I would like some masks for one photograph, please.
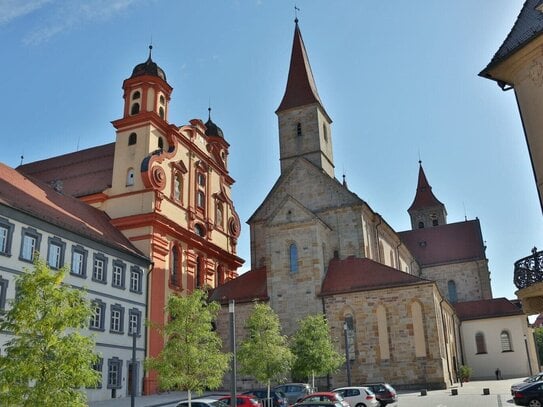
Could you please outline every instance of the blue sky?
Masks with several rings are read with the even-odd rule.
[[[457,1],[298,0],[300,26],[321,99],[333,121],[332,134],[337,179],[345,172],[349,188],[365,200],[398,231],[411,228],[407,211],[414,197],[420,157],[434,193],[447,207],[449,223],[479,217],[487,247],[494,296],[514,298],[513,261],[530,254],[532,246],[542,245],[543,220],[519,116],[513,92],[502,92],[494,82],[478,77],[508,33],[521,8],[522,0]],[[294,25],[294,2],[281,0],[180,0],[0,0],[0,35],[2,39],[1,94],[2,123],[0,161],[16,167],[22,154],[26,163],[110,142],[116,137],[110,122],[122,116],[122,81],[129,77],[134,66],[147,58],[148,46],[152,40],[154,60],[165,70],[169,84],[174,87],[168,118],[179,126],[194,118],[207,119],[207,108],[211,102],[213,119],[223,130],[230,147],[230,174],[237,180],[233,188],[234,203],[244,223],[266,196],[279,174],[277,118],[274,113],[285,89]],[[238,254],[250,263],[248,226],[243,227]]]

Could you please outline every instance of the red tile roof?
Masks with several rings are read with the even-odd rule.
[[[486,259],[485,248],[482,237],[479,220],[474,220],[443,225],[401,232],[398,233],[402,241],[415,257],[421,266],[437,265],[444,263]]]
[[[265,266],[257,269],[246,272],[238,277],[229,281],[213,290],[210,296],[210,299],[222,303],[226,303],[234,299],[237,302],[250,302],[256,300],[263,300],[265,301],[269,299],[267,291],[266,270]]]
[[[456,303],[453,305],[460,320],[470,320],[519,315],[523,315],[523,310],[505,298],[494,298],[496,299],[491,299],[471,301]]]
[[[103,212],[75,198],[57,192],[43,182],[24,175],[0,162],[0,204],[24,213],[77,234],[106,245],[143,258],[143,254],[137,250],[123,234],[111,224],[108,216]]]
[[[410,213],[415,210],[419,210],[432,207],[438,206],[442,207],[444,206],[434,195],[425,175],[423,168],[419,160],[419,171],[417,188],[416,195],[413,202],[407,211]]]
[[[322,285],[321,291],[321,295],[325,296],[342,293],[364,291],[405,286],[420,284],[433,284],[433,282],[417,277],[366,258],[350,257],[344,260],[334,259],[329,263],[329,267]]]
[[[54,181],[62,181],[63,194],[79,197],[101,192],[111,186],[115,143],[111,143],[104,145],[95,147],[55,157],[22,165],[16,168],[18,171],[41,180],[46,183],[51,185]]]
[[[305,47],[299,27],[296,21],[289,71],[286,89],[282,100],[276,112],[313,103],[318,103],[326,114],[318,93]]]

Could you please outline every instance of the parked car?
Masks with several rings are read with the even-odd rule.
[[[309,384],[305,383],[285,383],[287,384],[282,384],[274,387],[273,389],[281,392],[286,395],[289,404],[293,404],[299,399],[305,396],[314,392],[313,388]]]
[[[528,383],[533,383],[539,381],[543,381],[543,372],[541,372],[533,376],[531,376],[525,379],[521,382],[513,384],[511,387],[511,394],[514,395],[514,393],[518,388],[522,387]]]
[[[331,391],[337,393],[342,396],[344,400],[348,402],[352,407],[376,407],[380,406],[380,404],[372,390],[366,387],[360,387],[353,386],[347,387],[338,388]]]
[[[343,407],[351,407],[349,403],[343,399],[341,395],[335,392],[316,392],[305,396],[298,399],[295,405],[296,406],[305,402],[320,401],[325,401],[340,402]]]
[[[205,397],[206,398],[196,398],[191,400],[191,406],[194,407],[227,407],[227,405],[223,402],[217,399],[213,398],[209,398]],[[189,405],[189,400],[185,400],[178,403],[176,407],[188,407]]]
[[[342,407],[342,405],[340,402],[324,401],[308,401],[310,400],[303,402],[298,404],[298,406],[303,407]]]
[[[543,382],[536,382],[534,383],[528,383],[516,390],[513,396],[513,400],[516,405],[528,406],[533,407],[543,407]]]
[[[288,400],[285,394],[278,390],[270,389],[270,397],[273,402],[272,402],[271,406],[266,402],[268,399],[268,392],[267,388],[263,388],[259,389],[255,389],[243,392],[242,394],[247,395],[251,395],[258,399],[264,407],[287,407],[289,406]]]
[[[387,383],[373,383],[369,384],[363,384],[362,386],[370,389],[375,395],[381,406],[382,407],[386,406],[388,404],[396,403],[398,400],[397,393],[391,385]]]
[[[240,407],[263,407],[261,403],[253,396],[249,395],[244,395],[240,394],[236,396],[236,405]],[[231,397],[229,394],[228,396],[224,396],[218,399],[222,402],[229,406],[231,405]]]

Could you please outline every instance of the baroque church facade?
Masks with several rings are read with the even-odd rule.
[[[251,271],[215,289],[211,298],[223,303],[223,323],[218,326],[225,342],[229,344],[226,304],[233,299],[236,304],[236,335],[242,340],[245,334],[243,327],[255,300],[267,302],[279,316],[285,335],[291,335],[296,331],[299,320],[307,315],[325,313],[339,352],[349,356],[352,383],[386,381],[400,387],[446,388],[456,382],[458,366],[467,362],[462,342],[490,341],[495,342],[502,338],[515,343],[515,357],[522,359],[522,363],[501,368],[506,376],[529,375],[527,359],[536,366],[535,353],[524,353],[524,345],[511,327],[498,323],[498,333],[476,332],[468,338],[462,332],[463,317],[473,320],[510,315],[525,334],[529,332],[526,318],[516,305],[505,299],[492,299],[488,262],[478,219],[448,224],[445,205],[434,196],[421,164],[415,198],[408,211],[412,226],[412,230],[397,232],[363,200],[335,177],[332,142],[331,121],[319,96],[299,26],[296,19],[289,71],[285,93],[276,112],[278,119],[281,173],[267,196],[248,221],[251,235]],[[486,304],[487,315],[459,313],[454,306],[467,302]],[[348,373],[345,368],[320,383],[322,387],[346,385]],[[504,363],[498,351],[491,355],[480,347],[473,351],[499,364]],[[476,370],[479,377],[492,377],[494,370],[487,367]],[[250,379],[244,378],[238,386],[252,387]],[[345,349],[344,334],[349,348]]]

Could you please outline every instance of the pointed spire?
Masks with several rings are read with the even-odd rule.
[[[438,206],[444,207],[443,203],[440,202],[434,195],[427,179],[424,172],[421,161],[419,159],[419,166],[418,183],[417,188],[416,195],[413,202],[408,210],[408,212],[425,209]]]
[[[303,40],[298,24],[298,19],[296,16],[295,23],[295,27],[288,78],[285,93],[276,113],[292,108],[314,103],[318,103],[327,116],[317,91],[316,86]]]

